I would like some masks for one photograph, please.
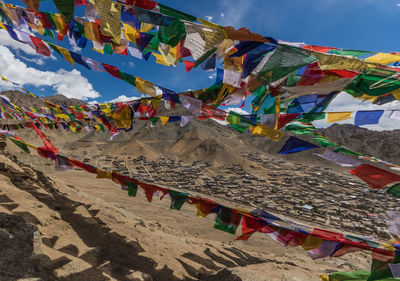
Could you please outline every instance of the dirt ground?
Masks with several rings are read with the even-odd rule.
[[[186,203],[180,211],[169,210],[170,199],[154,198],[152,204],[146,201],[140,190],[137,197],[130,197],[116,184],[109,180],[99,179],[83,171],[57,171],[52,167],[48,168],[45,174],[13,158],[0,155],[0,162],[6,163],[0,172],[0,212],[18,215],[37,227],[40,238],[34,245],[35,253],[47,256],[40,278],[31,280],[266,280],[319,280],[320,274],[336,271],[347,271],[369,268],[370,253],[349,254],[339,259],[328,258],[314,261],[300,248],[286,248],[278,244],[265,234],[255,234],[249,241],[234,241],[234,236],[213,228],[214,217],[210,215],[206,218],[198,218],[194,207]],[[225,202],[228,206],[232,206],[232,202]]]

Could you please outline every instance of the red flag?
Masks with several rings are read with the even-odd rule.
[[[319,52],[326,53],[331,50],[334,49],[339,49],[337,48],[331,47],[327,47],[311,45],[306,45],[301,48],[306,49]]]
[[[189,72],[195,65],[195,63],[193,62],[188,61],[184,60],[183,61],[186,67],[186,72]]]
[[[126,3],[123,4],[130,5],[141,8],[149,10],[151,10],[156,7],[158,3],[156,1],[146,0],[126,0],[122,1]]]
[[[74,0],[74,5],[77,6],[82,6],[80,5],[88,6],[88,4],[87,0]]]
[[[242,222],[242,233],[238,238],[237,236],[236,240],[248,240],[251,236],[253,234],[262,228],[262,226],[261,221],[256,218],[252,216],[247,215],[243,215]]]
[[[102,63],[102,65],[107,72],[111,75],[117,78],[121,79],[121,77],[119,75],[119,69],[114,66],[108,64]]]
[[[366,164],[363,164],[348,172],[352,173],[352,174],[357,176],[367,183],[372,189],[380,189],[391,183],[395,182],[400,181],[400,175]]]
[[[37,54],[38,53],[49,57],[50,55],[51,54],[49,49],[40,38],[34,36],[30,36],[32,42],[35,46]]]
[[[207,216],[209,214],[218,212],[218,208],[219,204],[209,199],[203,198],[189,198],[188,201],[189,204],[195,204],[198,209],[199,212],[201,212],[201,215]]]
[[[41,139],[45,146],[47,148],[53,152],[56,153],[58,153],[58,149],[54,147],[50,140],[47,137],[31,120],[30,122],[34,129]]]
[[[169,193],[169,189],[163,188],[155,185],[144,183],[139,183],[139,186],[144,189],[145,195],[148,201],[148,202],[152,202],[152,198],[154,193],[157,191],[159,191],[163,193],[161,199],[167,194]]]
[[[324,239],[324,240],[337,241],[341,241],[344,237],[344,235],[340,233],[330,231],[322,229],[316,228],[314,228],[311,234],[312,236]]]
[[[225,122],[226,112],[217,108],[208,105],[203,103],[201,109],[201,116],[200,116],[197,118],[201,120],[205,119],[214,118]]]
[[[90,165],[86,164],[83,163],[77,160],[72,159],[68,159],[71,165],[81,168],[86,171],[90,173],[97,174],[97,168],[94,167]]]
[[[284,126],[288,123],[292,121],[298,116],[301,114],[296,113],[298,114],[283,114],[279,115],[278,120],[278,129],[282,128]]]

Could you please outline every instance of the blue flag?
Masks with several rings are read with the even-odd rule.
[[[356,126],[360,126],[370,124],[378,124],[380,119],[384,112],[383,110],[378,110],[374,111],[357,111],[356,114],[354,122],[355,127]]]
[[[294,153],[311,149],[320,147],[318,146],[313,144],[297,138],[292,136],[286,141],[286,142],[282,148],[278,153],[283,154],[287,154]]]

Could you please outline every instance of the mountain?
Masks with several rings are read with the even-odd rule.
[[[327,128],[319,130],[321,133],[337,143],[349,148],[354,151],[363,153],[369,156],[373,156],[386,161],[392,162],[396,164],[400,164],[400,151],[397,147],[400,139],[400,130],[386,131],[372,131],[365,128],[357,127],[350,124],[344,124],[342,125],[334,124]]]
[[[19,106],[45,106],[44,102],[40,99],[33,97],[28,94],[23,93],[17,90],[11,90],[9,91],[4,91],[0,93],[0,95],[4,95],[10,99],[10,101]],[[60,94],[55,94],[57,95],[49,96],[42,98],[52,102],[64,106],[77,105],[81,105],[86,104],[82,101],[77,99],[71,99],[64,96]],[[6,105],[0,100],[1,107]]]

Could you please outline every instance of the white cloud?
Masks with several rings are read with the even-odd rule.
[[[229,107],[231,108],[227,108],[226,112],[227,110],[227,112],[232,111],[242,115],[249,115],[250,113],[240,108],[234,107]]]
[[[221,13],[221,19],[217,22],[221,25],[228,26],[233,26],[237,28],[244,26],[246,21],[245,20],[249,14],[252,8],[259,4],[255,1],[251,0],[238,0],[233,6],[231,0],[223,0],[218,2],[219,6],[218,9],[224,11],[224,13]]]
[[[211,16],[205,16],[205,18],[208,19],[206,20],[211,22],[213,19],[213,17]]]
[[[95,100],[88,102],[88,104],[98,104],[100,103],[96,100]]]
[[[216,78],[216,73],[214,73],[210,75],[207,77],[211,80]]]
[[[400,3],[395,4],[399,7],[400,7]]]
[[[136,65],[132,62],[128,62],[128,65],[130,68],[134,68],[135,66]]]
[[[113,99],[109,101],[107,101],[107,103],[110,102],[110,103],[121,102],[126,102],[140,99],[146,96],[142,94],[140,97],[128,97],[125,95],[121,95],[116,98]]]
[[[39,65],[43,65],[45,63],[44,59],[40,58],[29,58],[17,53],[17,56],[25,61],[31,62],[36,64]]]
[[[6,47],[0,45],[0,73],[10,80],[23,85],[29,84],[37,87],[44,86],[49,86],[56,90],[56,94],[61,94],[69,98],[75,98],[85,100],[89,98],[96,98],[100,96],[98,92],[94,90],[92,86],[85,76],[84,78],[79,71],[75,69],[68,71],[61,69],[55,72],[38,70],[28,66],[22,61],[16,58],[14,54]],[[11,85],[8,83],[2,82],[0,85]]]

